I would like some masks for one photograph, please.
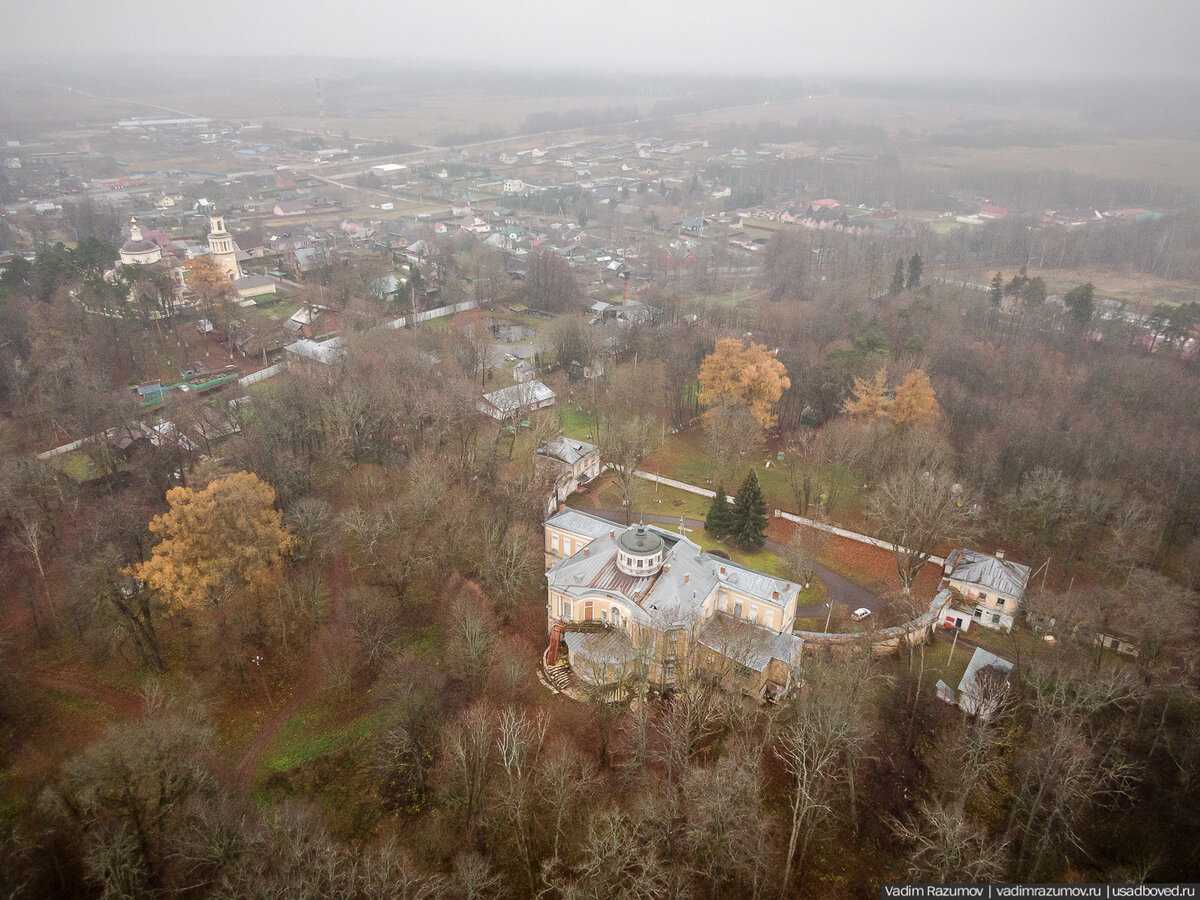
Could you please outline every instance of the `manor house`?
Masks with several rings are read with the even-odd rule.
[[[640,678],[658,690],[670,689],[689,662],[731,682],[762,700],[781,696],[792,687],[792,667],[798,665],[803,641],[792,634],[800,586],[727,560],[704,550],[684,536],[653,525],[621,526],[578,509],[567,508],[545,522],[545,557],[548,587],[549,665],[559,664],[564,651],[574,678],[588,685],[625,685]]]

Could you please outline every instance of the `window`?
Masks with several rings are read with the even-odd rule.
[[[982,610],[977,607],[973,614],[975,618],[981,618],[982,614]]]
[[[734,607],[734,616],[740,619],[743,615],[743,605],[741,601],[736,601]]]
[[[760,620],[760,611],[757,606],[751,605],[750,612],[749,619],[757,624]]]
[[[608,611],[609,610],[605,609],[601,611],[600,615],[601,617],[601,621],[607,624],[609,620]]]
[[[998,625],[1001,621],[1001,616],[998,614],[992,614],[992,623]]]
[[[559,535],[556,533],[551,533],[551,552],[558,552],[560,543],[559,539]]]
[[[564,597],[561,601],[561,617],[566,620],[570,620],[572,617],[572,601]]]
[[[984,592],[980,592],[979,595],[979,599],[985,601],[988,599],[988,595]]]

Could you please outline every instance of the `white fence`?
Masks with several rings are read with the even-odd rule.
[[[892,552],[893,546],[888,542],[863,534],[806,518],[776,509],[774,515],[792,522]],[[634,473],[639,478],[711,499],[715,496],[715,491],[643,471],[638,470]],[[929,561],[938,565],[944,565],[944,557],[930,556]],[[734,497],[727,497],[732,505]]]
[[[478,308],[478,303],[472,300],[417,313],[414,317],[414,322],[419,323]],[[407,318],[403,316],[385,323],[384,327],[392,329],[398,329],[406,327],[408,323]]]
[[[894,547],[891,543],[856,532],[812,520],[776,509],[774,513],[775,517],[849,539],[887,550],[892,551]],[[930,555],[929,561],[938,565],[944,565],[945,558]],[[905,548],[900,548],[905,553],[912,552]]]
[[[238,381],[239,386],[245,386],[262,381],[286,370],[287,366],[286,362],[279,362],[268,367],[249,374],[240,378]]]

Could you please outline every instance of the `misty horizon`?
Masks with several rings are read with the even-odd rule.
[[[934,0],[906,4],[862,3],[851,9],[818,10],[766,0],[745,3],[736,10],[709,1],[684,7],[668,2],[635,3],[623,0],[569,14],[543,3],[498,16],[495,7],[473,0],[430,8],[365,0],[347,12],[319,0],[296,0],[282,14],[275,6],[242,7],[234,18],[188,13],[185,28],[177,16],[145,17],[143,5],[120,0],[105,5],[66,9],[63,3],[49,3],[10,12],[6,22],[8,59],[17,65],[96,62],[118,66],[207,57],[252,57],[263,62],[322,60],[533,72],[702,74],[749,77],[959,79],[974,81],[1080,80],[1095,77],[1200,78],[1200,65],[1194,49],[1200,36],[1200,7],[1173,0],[1100,6],[1083,0],[1046,4],[1022,2],[986,7]]]

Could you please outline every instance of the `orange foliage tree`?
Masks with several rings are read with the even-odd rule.
[[[233,285],[222,270],[208,257],[198,257],[185,262],[186,282],[189,288],[206,300],[230,299],[236,294]]]
[[[712,408],[723,403],[744,403],[763,428],[771,428],[776,422],[774,408],[790,384],[786,369],[765,346],[732,338],[717,339],[714,351],[703,360],[699,375],[699,400],[704,407]]]
[[[243,471],[214,480],[204,490],[176,487],[165,495],[171,509],[150,521],[149,530],[160,538],[149,559],[126,570],[162,595],[171,606],[187,608],[207,604],[216,605],[237,586],[257,583],[269,574],[297,543],[289,528],[283,525],[281,513],[274,508],[275,491],[254,474]]]
[[[874,421],[886,418],[895,426],[924,425],[935,421],[941,416],[941,409],[927,375],[920,368],[909,372],[896,388],[893,396],[888,393],[886,369],[881,367],[872,379],[867,380],[855,377],[853,390],[845,405],[846,412],[853,418]]]
[[[886,368],[880,367],[870,381],[855,376],[852,393],[845,403],[846,412],[853,418],[861,418],[869,420],[877,420],[886,416],[892,401],[888,394]]]
[[[902,382],[897,386],[894,397],[888,410],[889,417],[893,424],[899,426],[930,424],[941,416],[941,409],[927,375],[920,369],[915,369],[907,374]]]

